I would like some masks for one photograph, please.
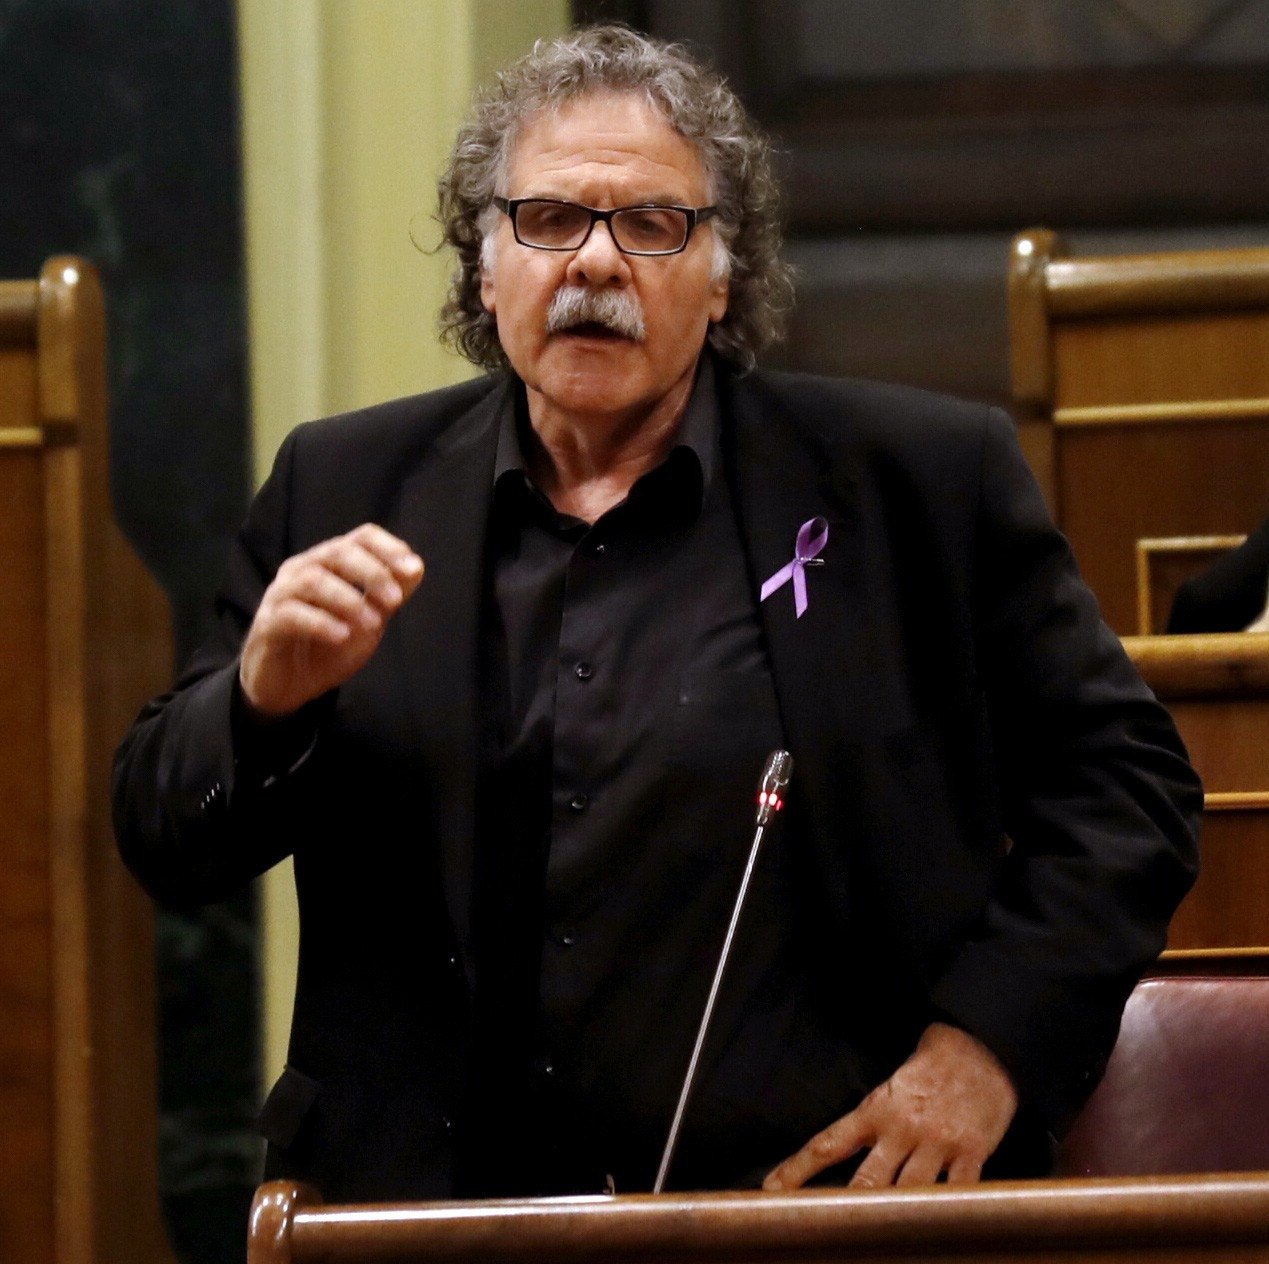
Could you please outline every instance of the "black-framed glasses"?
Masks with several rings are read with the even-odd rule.
[[[642,205],[602,210],[567,201],[536,198],[508,199],[495,196],[492,200],[495,207],[510,217],[517,242],[536,249],[566,251],[579,249],[588,239],[597,221],[606,223],[615,246],[625,254],[641,256],[673,255],[684,250],[694,229],[717,213],[716,205],[697,208],[672,205]]]

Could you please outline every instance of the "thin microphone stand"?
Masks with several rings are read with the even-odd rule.
[[[776,751],[768,758],[761,785],[756,831],[706,1003],[652,1192],[661,1194],[675,1152],[682,1123],[694,1083],[700,1057],[708,1031],[725,970],[767,825],[774,813],[783,806],[783,793],[792,771],[792,758],[787,751]]]

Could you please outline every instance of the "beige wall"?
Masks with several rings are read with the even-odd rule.
[[[429,248],[437,241],[433,212],[435,181],[474,84],[503,62],[568,26],[568,0],[239,0],[251,381],[256,480],[265,477],[281,439],[294,424],[311,417],[462,380],[472,368],[439,347],[434,318],[445,293],[448,259],[418,251],[410,235]],[[283,1065],[293,992],[297,925],[289,862],[266,877],[263,886],[264,1074],[269,1081]]]

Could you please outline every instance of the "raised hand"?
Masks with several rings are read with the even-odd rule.
[[[797,1189],[816,1174],[868,1147],[869,1151],[849,1184],[855,1188],[932,1184],[945,1172],[949,1183],[973,1183],[981,1178],[982,1166],[1001,1141],[1017,1109],[1017,1095],[1011,1079],[996,1057],[977,1039],[958,1028],[935,1022],[926,1030],[912,1055],[852,1111],[812,1138],[803,1149],[779,1165],[766,1177],[765,1190]]]
[[[416,589],[425,571],[423,561],[402,541],[369,522],[344,535],[330,539],[286,560],[265,592],[245,640],[240,661],[239,676],[244,698],[257,715],[265,719],[282,718],[350,678],[368,662],[380,642],[388,621]]]

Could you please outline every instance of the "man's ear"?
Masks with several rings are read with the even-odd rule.
[[[480,281],[480,297],[485,310],[491,315],[496,315],[495,285],[492,269],[488,268],[484,262],[482,253],[482,259],[479,265]]]
[[[726,274],[717,278],[712,282],[710,295],[709,320],[711,324],[717,324],[725,315],[729,304],[730,288],[730,276]]]

